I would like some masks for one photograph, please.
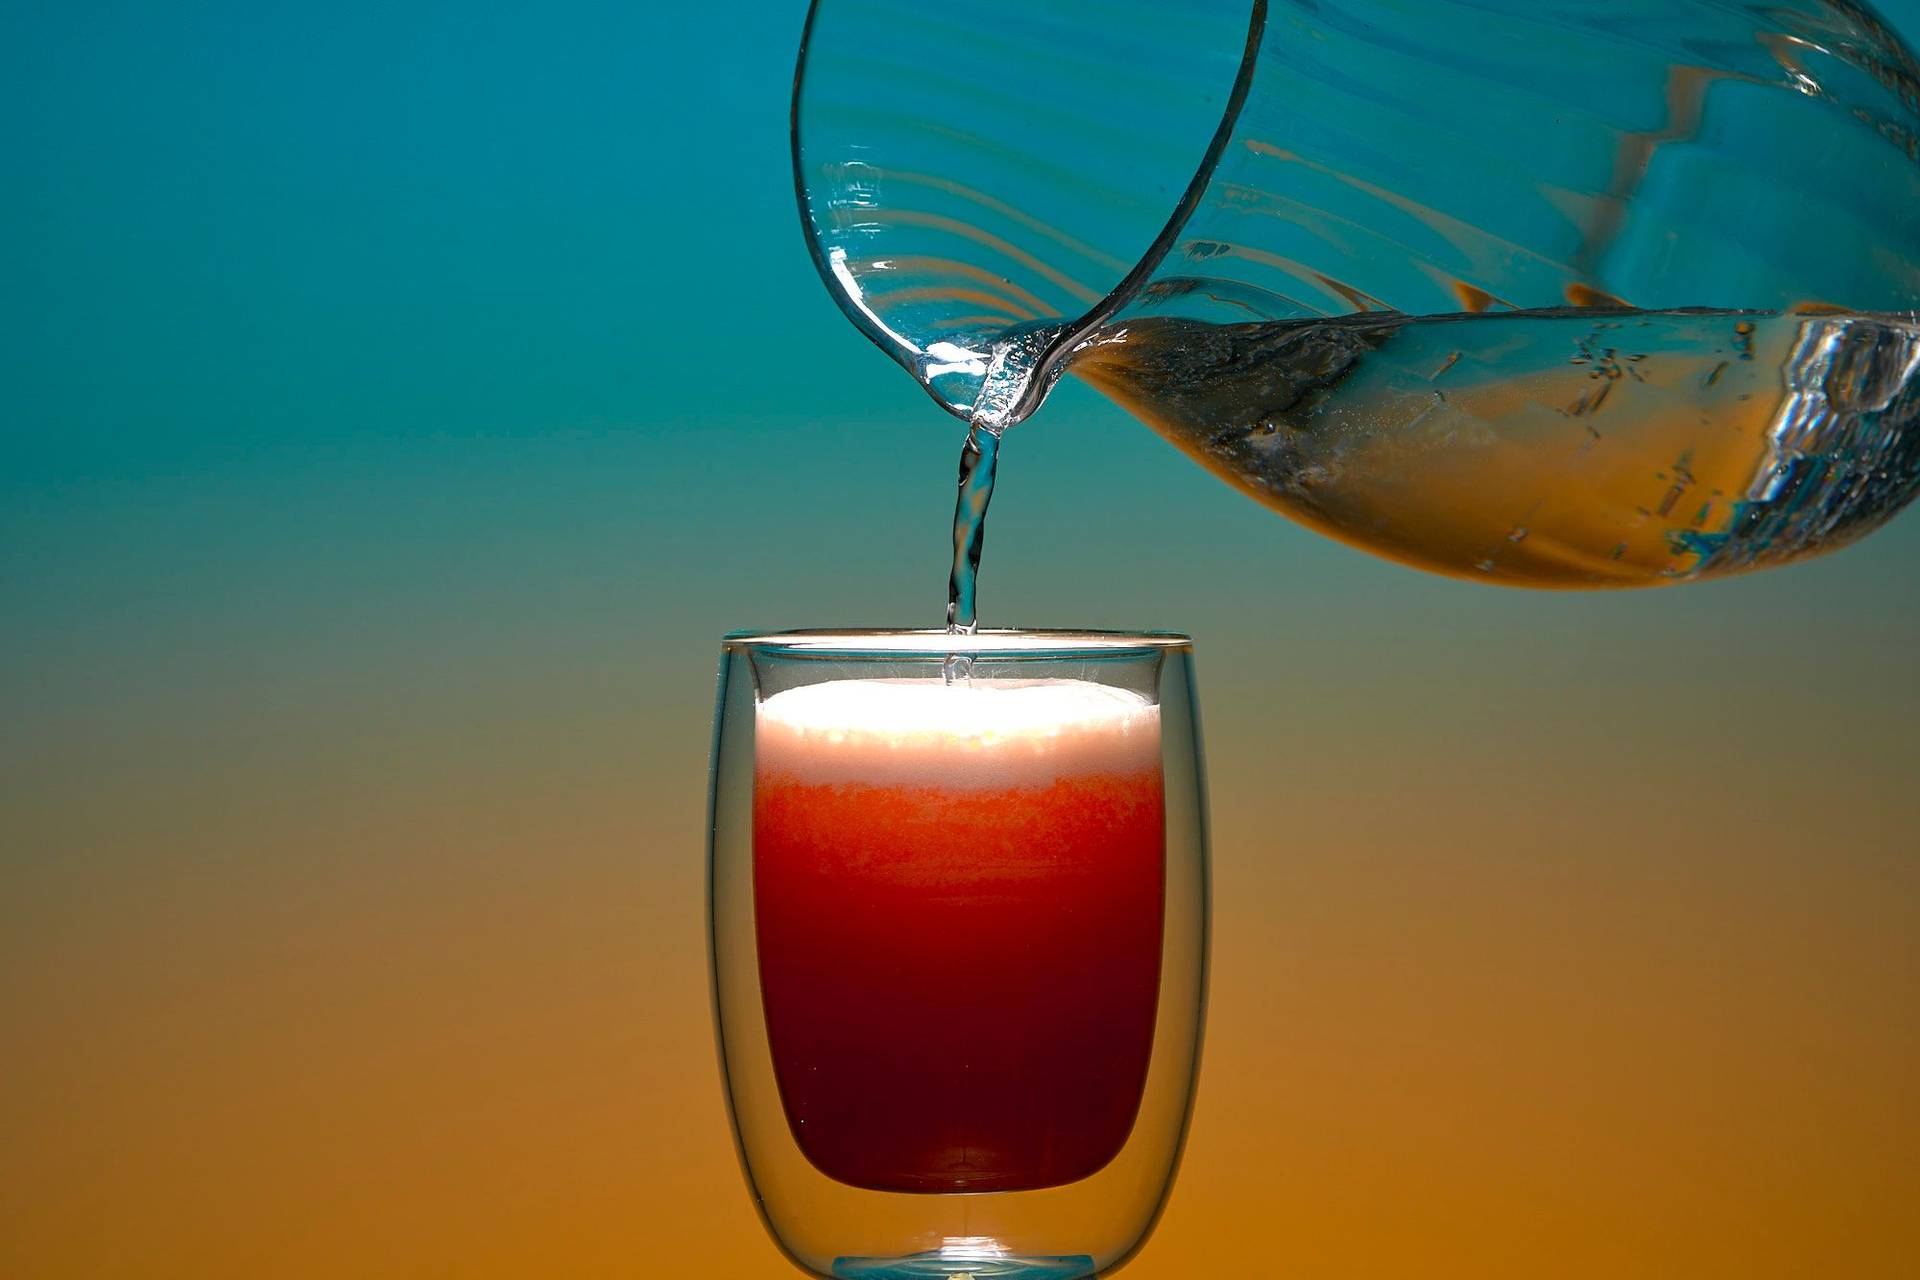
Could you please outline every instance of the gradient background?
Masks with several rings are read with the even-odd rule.
[[[716,637],[731,626],[936,623],[958,427],[844,323],[812,275],[790,203],[783,112],[802,4],[315,5],[71,2],[0,10],[0,757],[0,1268],[7,1277],[779,1276],[785,1267],[754,1221],[725,1129],[704,982],[701,833]],[[1181,1187],[1136,1276],[1908,1276],[1920,1246],[1920,517],[1830,560],[1673,593],[1518,595],[1421,576],[1313,537],[1238,498],[1085,388],[1071,384],[1007,445],[982,589],[989,623],[1177,626],[1198,636],[1216,816],[1216,992],[1203,1088]]]

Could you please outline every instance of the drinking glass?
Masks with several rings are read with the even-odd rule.
[[[760,1216],[789,1259],[816,1276],[886,1280],[928,1277],[1071,1280],[1112,1270],[1140,1248],[1166,1199],[1185,1136],[1202,1032],[1208,924],[1205,792],[1190,640],[1167,633],[981,630],[736,633],[723,641],[712,770],[709,883],[711,970],[720,1056],[738,1151]]]

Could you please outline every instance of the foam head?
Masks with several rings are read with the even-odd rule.
[[[984,787],[1041,786],[1061,777],[1099,773],[1126,774],[1158,768],[1160,752],[1158,707],[1139,694],[1086,681],[981,679],[948,682],[930,679],[860,679],[818,683],[775,693],[758,705],[756,761],[760,771],[801,781]]]

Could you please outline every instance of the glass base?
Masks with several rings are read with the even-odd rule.
[[[996,1254],[970,1257],[939,1251],[894,1258],[843,1257],[835,1260],[834,1275],[842,1280],[1082,1280],[1095,1274],[1091,1256],[1018,1257]]]

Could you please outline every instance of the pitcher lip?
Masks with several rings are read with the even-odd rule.
[[[939,657],[957,653],[978,656],[1035,657],[1086,656],[1126,651],[1191,649],[1193,642],[1189,634],[1160,630],[1111,630],[1055,628],[984,628],[972,633],[951,633],[942,628],[912,629],[864,628],[806,628],[783,630],[742,629],[727,633],[721,643],[727,651],[778,651],[796,655],[834,656],[869,655],[888,657]]]
[[[1170,250],[1203,196],[1221,156],[1231,140],[1253,81],[1267,17],[1267,0],[1250,0],[1249,28],[1245,48],[1220,121],[1194,173],[1161,230],[1123,278],[1085,313],[1063,323],[1042,351],[1020,399],[1007,409],[1002,421],[1010,426],[1033,413],[1051,386],[1061,361],[1135,296]],[[789,113],[790,162],[802,230],[816,273],[843,314],[873,344],[905,368],[903,353],[887,340],[878,321],[863,310],[835,280],[834,271],[813,227],[801,154],[801,114],[802,92],[816,17],[823,0],[810,0],[795,66]],[[966,420],[970,415],[944,399],[916,374],[915,383],[947,413]]]

